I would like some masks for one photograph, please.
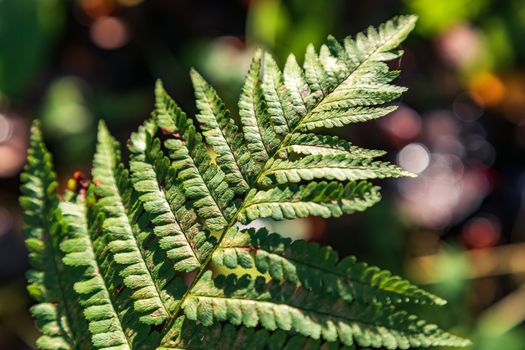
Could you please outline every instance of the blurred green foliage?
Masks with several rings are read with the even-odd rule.
[[[41,116],[43,127],[48,130],[52,130],[54,137],[61,138],[82,135],[89,131],[93,124],[92,116],[86,105],[85,99],[81,90],[82,81],[75,77],[64,77],[56,80],[49,86]]]
[[[420,23],[417,30],[426,35],[434,35],[439,34],[453,25],[466,22],[473,19],[486,9],[488,0],[449,0],[445,1],[423,0],[406,0],[408,11],[418,15],[420,19]]]
[[[35,78],[49,62],[49,56],[52,52],[52,47],[61,33],[64,23],[64,1],[56,0],[26,0],[22,1],[0,0],[0,91],[12,98],[21,98],[30,86],[35,83]]]

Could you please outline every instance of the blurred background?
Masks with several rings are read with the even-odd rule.
[[[525,108],[525,2],[521,0],[379,0],[359,1],[241,0],[221,1],[153,0],[0,0],[0,349],[32,349],[37,335],[27,309],[32,304],[26,293],[24,274],[28,266],[21,230],[21,214],[17,202],[20,171],[24,164],[30,120],[40,118],[63,185],[76,169],[88,174],[95,143],[96,120],[104,118],[112,132],[122,141],[148,116],[153,106],[152,95],[155,78],[162,78],[170,93],[189,114],[196,112],[188,72],[192,65],[214,84],[232,109],[255,47],[269,49],[282,65],[289,51],[301,57],[309,41],[319,45],[330,32],[340,39],[398,14],[413,13],[419,16],[418,29],[403,46],[406,56],[392,64],[403,71],[399,83],[411,88],[399,102],[399,109],[385,119],[336,131],[361,146],[388,150],[390,160],[418,174],[419,178],[384,182],[384,201],[364,213],[333,220],[309,219],[292,222],[258,222],[295,238],[304,238],[331,245],[343,255],[350,254],[406,277],[449,300],[444,308],[423,307],[417,311],[448,329],[473,339],[475,350],[525,350]]]

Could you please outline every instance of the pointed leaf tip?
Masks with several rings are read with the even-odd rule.
[[[162,80],[160,79],[156,79],[155,84],[155,90],[154,88],[155,94],[160,90],[164,90],[164,85]]]
[[[199,86],[208,85],[207,81],[204,78],[196,69],[192,67],[190,70],[190,75],[194,89],[197,89]]]
[[[106,124],[104,120],[102,119],[100,119],[98,123],[98,130],[99,134],[101,132],[109,132]]]
[[[33,147],[36,142],[42,142],[42,136],[41,125],[40,120],[36,119],[32,122],[30,129],[31,139],[31,145],[33,145]]]
[[[165,93],[165,90],[163,81],[161,79],[157,79],[155,83],[155,91],[154,91],[156,98]]]

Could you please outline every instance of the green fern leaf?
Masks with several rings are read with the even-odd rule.
[[[389,69],[385,62],[402,55],[397,48],[414,26],[414,16],[397,18],[341,43],[330,36],[318,50],[309,45],[302,68],[291,55],[282,72],[269,53],[256,51],[238,102],[240,119],[234,119],[217,93],[194,69],[191,73],[197,104],[196,126],[157,82],[153,118],[147,121],[129,138],[129,172],[120,155],[120,146],[101,122],[91,184],[77,183],[77,192],[67,192],[60,202],[50,157],[37,126],[32,129],[31,147],[23,180],[21,203],[25,211],[27,242],[33,269],[28,275],[30,292],[39,304],[31,309],[43,334],[36,345],[43,349],[314,349],[356,349],[384,347],[389,349],[437,346],[468,346],[468,342],[401,310],[408,304],[442,305],[445,301],[388,272],[356,261],[352,256],[340,260],[334,250],[302,241],[292,241],[263,230],[240,230],[239,226],[260,218],[279,220],[316,216],[328,218],[365,210],[380,200],[379,188],[369,180],[412,175],[395,165],[375,159],[385,152],[359,148],[346,140],[317,132],[319,128],[330,128],[381,117],[396,108],[390,104],[406,90],[392,82],[400,73]]]

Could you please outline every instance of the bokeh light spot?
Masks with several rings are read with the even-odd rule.
[[[420,133],[422,127],[421,118],[415,110],[405,106],[402,106],[387,118],[381,119],[379,123],[382,129],[395,138],[404,141],[412,140],[414,138]]]
[[[493,246],[498,243],[501,234],[500,231],[500,224],[495,217],[475,217],[468,222],[463,229],[462,236],[465,242],[469,247],[476,248],[487,248]]]
[[[430,155],[428,149],[424,145],[417,143],[411,143],[403,148],[398,155],[398,164],[402,167],[411,172],[418,174],[424,171],[428,167],[430,160]]]
[[[482,52],[482,44],[480,34],[473,28],[467,25],[457,25],[446,32],[439,38],[438,47],[439,52],[446,61],[456,66],[463,67],[471,64],[480,57],[480,53]]]
[[[116,49],[125,45],[129,38],[128,31],[122,20],[114,17],[103,17],[96,20],[91,27],[90,33],[92,41],[99,47],[106,49]]]

